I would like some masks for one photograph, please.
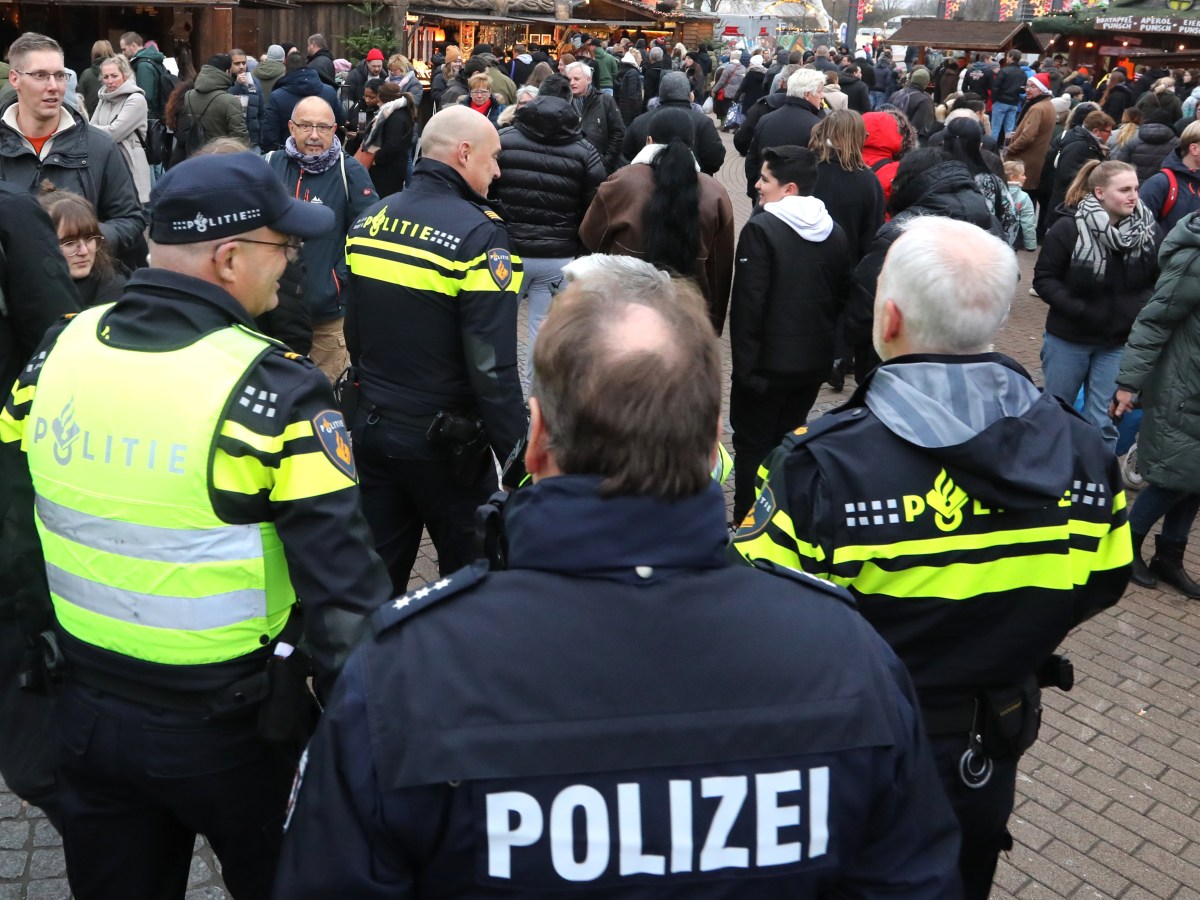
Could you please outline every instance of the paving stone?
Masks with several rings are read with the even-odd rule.
[[[0,822],[0,849],[7,850],[20,850],[24,848],[31,830],[30,825],[27,821],[19,820],[5,820]]]
[[[198,856],[194,856],[191,862],[188,877],[188,886],[191,887],[203,884],[211,879],[213,875],[212,870],[205,860]]]
[[[0,900],[23,900],[25,891],[24,884],[14,884],[0,885]]]
[[[13,850],[0,851],[0,879],[10,880],[22,877],[26,868],[27,855],[23,851]]]
[[[42,879],[65,875],[66,869],[64,852],[62,848],[36,849],[31,857],[30,878]]]
[[[21,814],[22,810],[22,804],[20,800],[16,795],[9,793],[2,793],[0,796],[0,819],[5,819],[14,818]]]
[[[34,834],[33,843],[34,847],[62,846],[62,837],[48,819],[41,819],[34,822]]]
[[[66,878],[31,882],[26,893],[26,900],[68,900],[71,896],[69,885]]]

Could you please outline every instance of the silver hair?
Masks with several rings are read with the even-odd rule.
[[[920,216],[911,221],[889,250],[877,283],[875,314],[878,324],[884,303],[890,299],[902,313],[911,352],[957,354],[985,352],[991,348],[996,333],[1007,320],[1020,272],[1015,254],[1005,242],[974,225],[942,217]]]
[[[531,100],[539,95],[539,87],[531,85],[523,85],[516,90],[516,102],[520,102],[523,97],[527,97]]]
[[[657,62],[662,60],[664,55],[662,47],[654,46],[649,49],[649,59],[653,62]]]
[[[592,68],[585,63],[577,61],[568,65],[563,73],[569,77],[572,72],[577,69],[584,71],[589,82],[592,80]]]
[[[787,79],[787,97],[802,97],[820,92],[825,84],[825,73],[815,69],[800,68]]]
[[[590,289],[597,289],[597,285],[610,285],[614,294],[630,297],[648,296],[654,294],[674,294],[674,283],[668,273],[641,259],[627,256],[602,254],[590,254],[576,259],[564,266],[562,271],[567,284],[585,281]]]

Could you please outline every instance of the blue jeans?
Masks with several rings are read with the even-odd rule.
[[[603,93],[604,93],[610,96],[614,96],[614,89],[611,87],[602,87],[598,89]]]
[[[561,258],[522,257],[524,276],[522,295],[528,299],[527,317],[528,335],[528,357],[526,380],[527,384],[532,372],[532,357],[535,340],[541,324],[547,315],[553,295],[558,291],[562,278],[562,268],[571,261],[571,257]]]
[[[1147,484],[1138,495],[1129,516],[1130,531],[1139,534],[1147,534],[1159,518],[1164,519],[1160,537],[1166,541],[1186,546],[1192,525],[1200,508],[1200,494],[1192,494],[1160,488],[1152,484]]]
[[[1116,389],[1116,380],[1124,345],[1090,345],[1070,342],[1045,333],[1041,355],[1044,389],[1072,405],[1080,389],[1084,389],[1083,417],[1098,428],[1111,449],[1115,451],[1118,429],[1108,415],[1109,404]]]
[[[885,103],[887,99],[887,95],[881,91],[875,91],[870,91],[871,107],[873,111],[879,110]]]
[[[1015,129],[1018,112],[1018,106],[1014,104],[1008,104],[996,102],[992,105],[991,118],[993,139],[1000,143],[1002,133],[1009,134]]]

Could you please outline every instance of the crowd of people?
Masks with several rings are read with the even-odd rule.
[[[831,49],[729,52],[583,35],[559,48],[439,46],[427,87],[406,55],[372,48],[357,65],[334,57],[324,36],[271,44],[258,60],[236,47],[177,77],[156,47],[129,31],[116,50],[99,40],[76,90],[54,39],[26,33],[8,48],[10,97],[0,109],[0,229],[6,309],[1,373],[14,388],[0,414],[7,583],[0,713],[23,746],[0,745],[3,778],[63,830],[71,888],[78,898],[181,895],[196,832],[209,836],[233,895],[299,897],[561,890],[566,882],[694,884],[699,897],[749,867],[804,897],[886,884],[895,896],[986,898],[1008,831],[1018,759],[1037,737],[1040,686],[1069,687],[1053,652],[1070,628],[1119,600],[1128,579],[1200,596],[1182,561],[1197,509],[1193,349],[1200,323],[1190,277],[1200,246],[1200,130],[1193,77],[1116,70],[1098,83],[1054,58],[944,59],[932,68]],[[1040,390],[1017,363],[991,350],[1017,290],[1017,251],[1038,252],[1030,294],[1047,303]],[[1118,418],[1143,410],[1136,460],[1145,486],[1126,518]],[[739,234],[722,180],[727,140],[742,157],[753,212]],[[734,807],[702,827],[699,800],[743,794],[755,780],[758,832]],[[440,580],[409,593],[423,532],[433,540]],[[729,475],[718,421],[724,393],[733,437],[733,522],[719,486]],[[704,627],[675,608],[760,592],[762,607],[696,608]],[[839,412],[808,422],[819,390],[856,390]],[[718,342],[727,325],[733,375],[721,385]],[[520,372],[516,323],[526,302],[528,365]],[[861,698],[836,713],[815,710],[833,696]],[[17,676],[58,699],[15,694]],[[689,662],[701,653],[722,663],[700,673]],[[1141,545],[1163,519],[1149,564]]]

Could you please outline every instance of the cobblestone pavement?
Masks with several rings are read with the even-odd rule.
[[[1179,595],[1131,586],[1118,606],[1084,624],[1063,646],[1076,665],[1077,685],[1071,693],[1045,692],[1046,709],[1039,741],[1021,760],[1016,809],[1010,824],[1016,845],[997,871],[993,900],[1039,900],[1043,898],[1121,898],[1125,900],[1200,900],[1200,709],[1197,704],[1200,658],[1200,610]],[[60,839],[39,811],[23,804],[0,783],[0,900],[57,900],[68,897]],[[1039,351],[1046,307],[1028,292],[1035,255],[1021,252],[1022,281],[1016,293],[1011,319],[997,340],[998,349],[1018,359],[1040,383]],[[211,850],[198,839],[186,900],[219,900],[226,897]],[[739,228],[749,214],[742,164],[727,135],[728,159],[719,176],[732,198]],[[426,541],[417,564],[413,584],[436,578],[436,556]],[[835,407],[845,396],[822,390],[815,412]],[[1200,572],[1200,556],[1194,540],[1186,561],[1191,572]],[[728,340],[722,344],[729,373]]]

